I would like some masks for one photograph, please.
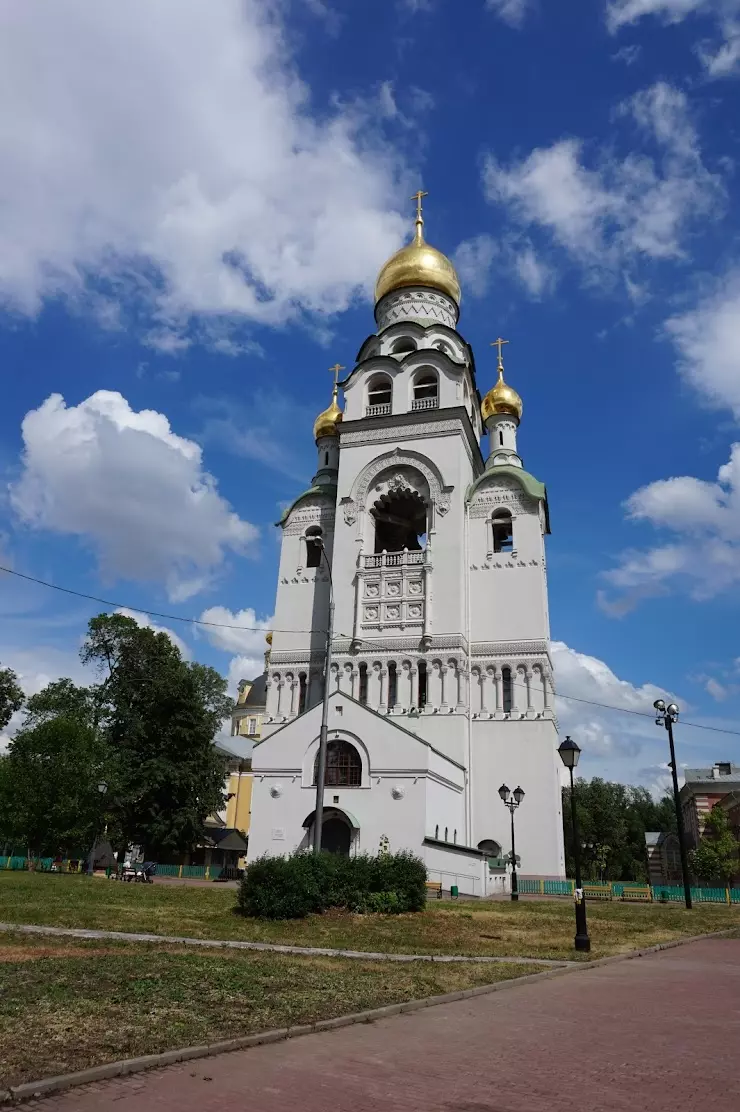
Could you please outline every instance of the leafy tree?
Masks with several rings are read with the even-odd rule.
[[[90,726],[70,716],[57,716],[41,721],[31,727],[21,729],[9,745],[7,754],[0,762],[0,825],[4,840],[28,848],[30,855],[71,854],[86,852],[102,829],[106,799],[98,790],[98,783],[107,777],[107,746]]]
[[[166,635],[140,626],[123,615],[101,615],[91,620],[81,659],[98,667],[103,678],[100,687],[100,722],[112,751],[117,783],[115,811],[124,842],[143,845],[148,856],[156,857],[164,851],[186,851],[202,837],[205,818],[224,804],[225,763],[213,745],[213,738],[233,707],[225,692],[227,682],[212,668],[183,661],[179,651]]]
[[[584,877],[589,880],[647,880],[648,874],[644,835],[647,830],[675,830],[675,811],[672,800],[668,796],[656,804],[647,788],[630,787],[595,777],[589,781],[578,779],[575,785],[576,806],[581,838],[581,852]],[[567,869],[570,876],[574,875],[574,862],[572,841],[570,788],[565,788],[563,795],[563,811]]]
[[[49,684],[39,692],[28,699],[25,712],[24,728],[28,729],[60,717],[75,720],[92,728],[96,726],[99,704],[99,693],[97,688],[76,686],[69,678],[64,678]]]
[[[15,672],[8,668],[0,668],[0,730],[6,726],[14,713],[21,709],[24,701],[24,694],[18,682]]]
[[[710,884],[714,883],[730,887],[739,868],[738,855],[738,843],[730,827],[726,810],[716,805],[705,820],[702,836],[699,846],[689,854],[691,869],[700,881]]]

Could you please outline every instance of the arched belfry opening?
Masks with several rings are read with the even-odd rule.
[[[374,550],[376,554],[384,552],[419,551],[425,547],[428,528],[428,506],[426,501],[418,491],[411,488],[399,485],[395,488],[391,487],[377,499],[370,511],[375,525],[375,535]]]

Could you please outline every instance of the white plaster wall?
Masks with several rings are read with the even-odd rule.
[[[424,855],[429,881],[441,881],[445,890],[456,884],[461,894],[481,897],[486,894],[484,870],[487,866],[484,859],[480,859],[435,846],[424,846]]]
[[[525,790],[525,797],[515,816],[516,851],[521,858],[521,871],[527,874],[558,877],[565,875],[562,814],[557,732],[553,721],[502,720],[473,722],[473,761],[472,768],[474,845],[490,837],[500,844],[504,852],[510,852],[510,814],[498,796],[498,787],[505,782],[512,792],[519,785]]]

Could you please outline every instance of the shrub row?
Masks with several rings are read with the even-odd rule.
[[[401,913],[422,910],[426,901],[426,870],[424,862],[406,851],[395,854],[344,856],[323,852],[319,854],[300,852],[288,857],[263,857],[248,865],[238,893],[238,911],[247,916],[268,919],[302,918],[311,913],[320,913],[334,907],[359,912]]]

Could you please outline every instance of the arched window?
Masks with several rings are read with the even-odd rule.
[[[512,694],[512,672],[509,666],[502,667],[502,708],[505,713],[511,713],[513,702]]]
[[[427,703],[427,667],[426,662],[422,660],[418,665],[418,707],[421,708],[425,707]]]
[[[415,340],[409,336],[404,336],[396,340],[391,347],[391,354],[396,355],[410,353],[417,350],[417,345]]]
[[[338,787],[361,786],[362,778],[362,763],[359,753],[351,743],[343,740],[330,740],[327,746],[325,781],[325,787]],[[316,783],[318,770],[318,752],[314,764],[314,784]]]
[[[499,446],[503,446],[504,442],[503,431],[499,429]],[[328,458],[327,461],[328,463]]]
[[[386,375],[376,375],[371,380],[368,386],[367,404],[365,414],[367,416],[379,416],[391,413],[392,401],[392,382]]]
[[[368,668],[366,663],[361,663],[359,666],[359,681],[358,702],[363,705],[367,705],[368,691]]]
[[[391,661],[388,666],[388,707],[391,708],[395,706],[397,702],[397,667],[395,661]]]
[[[439,840],[439,825],[435,825],[435,840]]]
[[[454,830],[453,839],[453,844],[457,844],[457,829]]]
[[[306,531],[305,537],[306,549],[306,566],[309,568],[317,568],[321,565],[322,543],[322,529],[318,526],[310,526]]]
[[[493,543],[493,549],[494,553],[510,552],[513,551],[513,526],[511,514],[508,510],[500,510],[495,513],[492,521]]]
[[[438,407],[438,380],[436,375],[432,373],[427,372],[420,375],[414,382],[413,389],[412,410],[422,410],[434,408]]]
[[[324,465],[328,467],[329,461],[329,451],[325,452],[325,458]]]
[[[448,829],[446,826],[445,830],[445,834],[444,839],[446,843],[448,840]]]
[[[303,672],[299,674],[299,696],[298,713],[301,714],[306,710],[307,694],[307,675]]]

